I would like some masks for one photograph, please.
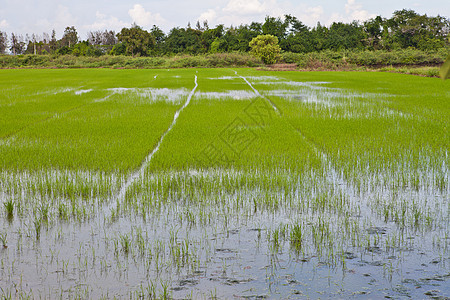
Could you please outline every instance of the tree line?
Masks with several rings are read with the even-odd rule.
[[[340,51],[345,50],[391,50],[411,48],[428,51],[450,46],[450,21],[447,17],[422,15],[412,10],[405,9],[394,12],[391,18],[376,17],[361,23],[356,21],[350,23],[336,22],[327,27],[319,23],[310,29],[293,15],[286,15],[282,18],[267,16],[264,22],[256,22],[228,27],[221,24],[209,29],[208,22],[197,22],[193,28],[189,23],[186,28],[174,27],[166,34],[156,25],[147,30],[134,24],[129,28],[124,28],[118,33],[111,30],[89,32],[86,40],[81,40],[74,26],[66,27],[61,39],[57,39],[55,30],[50,34],[45,33],[41,35],[34,34],[22,36],[11,32],[10,36],[0,30],[0,53],[4,54],[8,52],[13,55],[24,54],[70,54],[78,56],[122,55],[139,56],[155,56],[179,54],[198,54],[228,52],[248,52],[250,48],[249,44],[253,38],[262,35],[272,35],[278,38],[280,49],[285,52],[306,53],[328,50]]]

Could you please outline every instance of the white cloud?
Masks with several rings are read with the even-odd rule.
[[[7,28],[9,27],[9,23],[4,19],[5,20],[1,20],[0,23],[0,28],[2,29]]]
[[[296,15],[301,22],[310,26],[314,26],[318,23],[317,22],[321,20],[324,13],[323,7],[321,6],[318,6],[314,7],[305,7],[301,9],[298,15]]]
[[[210,25],[217,24],[235,25],[236,26],[242,24],[249,24],[254,21],[263,22],[266,16],[279,17],[283,18],[284,15],[289,14],[296,17],[302,22],[309,26],[314,26],[323,16],[324,10],[322,6],[316,6],[312,7],[305,4],[299,4],[292,1],[266,0],[229,0],[224,7],[217,7],[214,9],[210,9],[199,16],[199,20],[207,19],[210,23]]]
[[[223,10],[224,12],[242,15],[248,15],[259,14],[264,13],[265,9],[265,3],[260,3],[260,1],[258,0],[230,0],[226,6]]]
[[[77,30],[79,28],[78,23],[78,19],[72,15],[69,11],[68,7],[62,6],[63,5],[58,5],[55,11],[55,14],[50,18],[42,18],[35,21],[31,28],[31,24],[27,25],[29,26],[23,30],[28,33],[33,32],[48,32],[54,29],[59,37],[61,37],[66,27],[75,26]]]
[[[351,15],[351,16],[354,20],[363,21],[371,18],[376,16],[374,14],[370,14],[367,10],[363,10],[361,4],[357,4],[354,0],[348,0],[347,4],[345,6],[346,13]]]
[[[108,16],[97,11],[96,14],[96,19],[94,23],[88,25],[84,25],[83,28],[90,31],[101,30],[107,29],[108,30],[115,30],[117,31],[121,29],[130,25],[130,24],[127,23],[120,20],[116,17],[112,16]]]
[[[346,4],[345,3],[345,8],[346,16],[342,18],[344,20],[342,21],[350,22],[354,20],[359,21],[363,21],[367,20],[376,16],[375,14],[371,14],[366,10],[362,10],[362,5],[358,3],[357,4],[355,0],[348,0]]]
[[[210,22],[214,22],[217,16],[217,15],[216,11],[212,9],[208,9],[208,10],[202,13],[198,18],[199,21],[201,22],[206,21]]]
[[[71,13],[69,11],[68,7],[62,6],[63,5],[58,5],[55,16],[55,18],[53,22],[57,28],[61,27],[66,28],[64,27],[76,25],[77,21],[77,18],[73,17]]]
[[[166,22],[166,21],[159,13],[153,14],[150,12],[145,10],[143,6],[139,4],[135,4],[132,9],[131,8],[128,12],[129,16],[131,17],[133,22],[140,26],[150,26],[156,24],[158,25],[167,23]]]

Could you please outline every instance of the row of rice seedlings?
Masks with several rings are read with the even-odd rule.
[[[1,167],[5,169],[26,170],[40,170],[44,168],[73,169],[98,169],[108,172],[114,172],[121,170],[134,169],[140,164],[147,153],[157,142],[162,133],[167,129],[178,106],[161,102],[136,106],[110,101],[92,105],[87,109],[81,109],[54,121],[39,124],[20,133],[14,141],[7,145],[0,146],[0,152],[2,156]]]
[[[225,196],[236,198],[231,202],[238,208],[242,207],[244,202],[250,199],[253,205],[252,210],[267,209],[271,210],[284,209],[294,206],[304,212],[328,211],[343,212],[351,206],[345,195],[313,174],[296,177],[289,173],[279,174],[261,172],[257,173],[224,171],[210,172],[189,172],[167,173],[158,173],[149,178],[143,178],[131,186],[126,193],[127,205],[137,212],[139,206],[148,203],[156,205],[175,203],[186,205],[201,205],[210,203],[221,204],[226,204]],[[309,201],[301,201],[300,199],[309,197]]]
[[[72,92],[68,92],[52,95],[34,95],[24,99],[19,97],[15,98],[15,102],[2,108],[2,118],[0,134],[3,143],[7,142],[7,139],[12,137],[18,133],[29,127],[61,117],[63,115],[80,108],[94,101],[95,99],[104,97],[105,92],[100,91],[84,96],[79,96]]]
[[[14,298],[23,293],[37,296],[43,290],[29,281],[29,275],[21,273],[36,258],[38,281],[46,282],[54,278],[53,282],[46,286],[47,290],[42,294],[47,296],[70,297],[72,290],[79,284],[70,284],[72,278],[77,278],[77,281],[86,282],[91,278],[119,279],[128,277],[128,270],[133,269],[131,265],[144,275],[145,268],[149,268],[149,273],[146,281],[160,280],[167,285],[171,277],[165,279],[156,277],[153,266],[149,267],[148,263],[155,257],[166,254],[161,253],[161,248],[164,253],[164,243],[160,241],[154,241],[154,248],[151,242],[143,244],[138,240],[139,236],[134,237],[140,248],[145,247],[145,254],[135,261],[129,259],[134,248],[133,239],[126,234],[120,235],[120,253],[124,253],[120,257],[108,255],[98,243],[94,248],[89,248],[86,239],[74,247],[74,242],[70,243],[70,239],[58,237],[55,244],[49,243],[48,234],[45,234],[39,244],[33,244],[32,247],[37,250],[42,247],[50,247],[46,253],[38,251],[35,258],[26,256],[24,250],[10,252],[11,256],[2,255],[2,282],[0,286],[4,292],[7,287],[3,284],[16,287],[12,292]],[[157,262],[154,267],[159,273],[169,267],[165,260],[156,258]],[[20,274],[24,275],[24,286],[21,278],[19,283],[16,277]],[[155,294],[163,291],[156,285]],[[93,286],[86,285],[92,293]],[[67,249],[62,251],[56,250],[61,247]],[[73,255],[67,255],[63,252],[68,251]],[[180,253],[185,254],[186,247]],[[95,297],[99,296],[99,292],[95,293]],[[28,245],[21,249],[27,249]],[[100,253],[96,255],[96,249]],[[172,257],[177,258],[176,253]],[[151,256],[152,250],[155,255]],[[111,240],[106,240],[107,244]],[[114,291],[113,295],[118,295]]]
[[[39,240],[42,227],[51,228],[61,223],[72,221],[83,223],[95,217],[102,206],[117,190],[122,183],[123,178],[117,175],[100,172],[72,171],[55,171],[27,173],[13,173],[9,171],[0,173],[0,186],[2,193],[2,214],[5,213],[8,222],[13,225],[31,219],[28,227],[34,232],[32,236]]]
[[[314,169],[310,174],[279,167],[280,160],[276,158],[267,162],[263,168],[253,167],[251,162],[245,164],[248,171],[223,169],[218,171],[198,170],[184,172],[149,172],[127,190],[126,201],[117,207],[117,222],[109,225],[136,223],[141,219],[148,229],[144,231],[137,228],[128,232],[112,226],[113,238],[105,238],[105,245],[94,249],[118,249],[98,258],[106,276],[116,276],[120,279],[130,275],[129,269],[148,270],[149,277],[154,277],[148,295],[155,295],[154,281],[157,286],[160,279],[160,290],[165,296],[170,293],[170,283],[176,280],[173,274],[191,274],[201,266],[209,266],[218,251],[217,243],[223,243],[234,234],[236,228],[257,228],[258,235],[263,232],[268,257],[283,254],[284,248],[289,247],[291,255],[308,259],[315,256],[332,265],[341,264],[350,258],[356,250],[369,256],[387,255],[408,246],[407,232],[394,230],[383,233],[382,229],[372,227],[371,220],[356,218],[358,207],[346,193],[328,178],[327,167]],[[41,244],[50,231],[45,220],[52,220],[52,215],[56,215],[56,210],[50,209],[45,196],[31,200],[35,221],[26,223],[28,242],[37,238],[36,228],[47,228],[46,234],[40,234]],[[86,262],[96,260],[94,252],[87,257],[85,247],[80,246],[75,259],[60,264],[67,274],[73,265],[74,274],[83,279],[89,278],[88,267],[95,269],[94,264],[90,265]],[[442,253],[447,253],[439,233],[433,243],[444,249]],[[65,205],[63,201],[59,210],[64,215]],[[167,230],[174,223],[177,227]],[[225,262],[222,269],[229,268]]]
[[[301,124],[302,132],[306,133],[319,146],[329,144],[325,148],[332,158],[340,162],[351,160],[358,154],[359,161],[365,156],[369,159],[362,161],[364,168],[367,161],[370,169],[375,168],[384,170],[389,169],[388,165],[400,161],[406,161],[410,163],[423,163],[423,158],[427,159],[431,158],[440,161],[447,156],[439,152],[443,149],[441,145],[445,144],[443,128],[445,128],[445,111],[434,109],[433,105],[440,103],[431,101],[428,109],[433,108],[433,117],[429,120],[428,111],[422,111],[414,110],[414,114],[402,111],[411,110],[411,105],[399,107],[396,105],[403,101],[404,96],[400,97],[393,95],[396,91],[387,98],[384,94],[369,93],[349,95],[348,90],[324,87],[320,84],[299,82],[292,81],[288,82],[273,79],[263,83],[260,79],[256,78],[254,83],[257,88],[263,90],[271,99],[278,94],[273,90],[273,86],[280,87],[280,92],[287,93],[291,107],[296,106],[295,113],[300,113],[303,120]],[[342,143],[342,139],[338,139],[345,131],[323,126],[320,122],[326,121],[344,128],[345,123],[339,122],[338,116],[330,115],[330,111],[338,110],[345,106],[349,113],[356,114],[362,113],[369,108],[375,113],[366,121],[362,115],[357,118],[359,123],[351,130],[362,131],[361,128],[369,128],[374,132],[367,131],[366,137],[356,140],[357,136],[351,143]],[[319,105],[309,106],[307,102],[312,100],[322,103],[333,103],[326,106],[327,111],[323,110]],[[292,122],[296,122],[302,119],[291,117],[292,109],[287,107],[285,116]],[[316,127],[315,133],[309,134],[305,127],[310,125],[323,127],[319,132]],[[391,141],[385,135],[392,132],[396,142],[385,145],[386,141]],[[377,145],[364,145],[367,136],[376,141]],[[424,145],[431,145],[430,152],[425,155],[421,155]],[[394,114],[384,115],[382,110],[398,112],[398,117]],[[415,120],[402,120],[402,116],[411,115]],[[379,141],[379,136],[374,136],[373,132],[383,134],[383,140]],[[276,98],[275,101],[284,106],[284,99]],[[411,133],[413,134],[417,147],[411,144]],[[433,169],[440,170],[440,165],[433,164]],[[323,130],[330,130],[329,134],[324,135]],[[389,128],[389,130],[380,131],[381,128]],[[381,147],[382,153],[375,153]],[[369,123],[376,121],[379,125]],[[355,172],[364,171],[358,168]],[[272,88],[267,88],[269,82]],[[307,95],[302,96],[306,90]],[[408,128],[408,133],[403,131]],[[433,127],[437,130],[429,130]],[[286,78],[291,76],[281,76]],[[432,96],[436,98],[438,94]]]
[[[171,82],[164,79],[172,78],[174,74],[160,75],[157,80],[152,77],[153,71],[133,73],[131,77],[121,81],[116,81],[117,74],[111,78],[109,74],[99,74],[100,72],[86,70],[86,74],[69,71],[61,76],[78,77],[74,82],[81,84],[87,83],[84,87],[70,88],[63,95],[55,94],[53,100],[38,96],[33,103],[23,103],[16,98],[17,105],[21,104],[24,108],[18,108],[15,114],[6,112],[5,118],[0,118],[9,124],[1,125],[2,131],[10,125],[22,131],[16,132],[14,138],[2,142],[0,148],[2,169],[40,170],[44,168],[75,169],[94,169],[112,172],[119,170],[133,169],[140,164],[147,152],[170,123],[174,112],[181,104],[180,99],[185,99],[186,87],[191,85],[191,74]],[[43,113],[43,122],[28,122],[26,127],[19,122],[26,119],[27,110],[31,115],[36,116],[36,104]],[[37,78],[24,84],[23,88],[40,80]],[[122,92],[109,90],[113,88],[126,90]],[[133,90],[129,90],[130,83],[134,83]],[[92,76],[96,80],[84,81]],[[136,82],[137,78],[146,80]]]
[[[141,228],[137,227],[128,234],[123,232],[116,237],[107,240],[109,244],[105,247],[113,249],[114,253],[115,259],[120,259],[125,258],[130,260],[137,269],[144,269],[148,280],[156,274],[160,274],[164,271],[164,277],[173,273],[173,276],[178,276],[182,274],[188,274],[198,269],[200,261],[198,254],[201,251],[197,246],[199,242],[188,237],[180,239],[172,229],[167,232],[167,236],[160,237],[157,235],[150,238],[148,230],[144,235]]]
[[[146,224],[152,231],[143,233],[139,228],[133,229],[128,233],[123,231],[108,241],[109,249],[118,249],[113,252],[117,260],[106,272],[119,274],[126,277],[131,263],[135,265],[134,267],[143,270],[144,266],[149,266],[149,274],[158,274],[163,277],[171,274],[188,273],[200,266],[196,263],[192,269],[183,267],[201,260],[194,258],[202,256],[202,250],[215,246],[207,243],[208,239],[201,238],[201,245],[195,250],[191,256],[184,254],[187,248],[191,249],[195,242],[179,241],[180,231],[187,231],[189,235],[198,237],[196,232],[204,230],[199,221],[193,221],[197,226],[186,226],[185,221],[180,222],[179,229],[172,229],[168,232],[158,230],[168,224],[175,224],[174,219],[186,216],[186,222],[191,222],[188,216],[195,212],[194,219],[199,220],[197,208],[189,205],[187,210],[180,206],[170,202],[164,205],[165,209],[152,215],[148,218],[151,222]],[[375,240],[369,235],[367,241],[357,221],[349,217],[341,217],[333,218],[334,213],[320,217],[321,214],[305,215],[306,219],[301,224],[298,220],[300,214],[294,209],[289,216],[284,213],[268,212],[258,218],[269,228],[277,228],[278,220],[285,220],[290,218],[294,220],[292,228],[281,224],[275,239],[272,234],[268,234],[267,240],[278,246],[278,252],[283,252],[283,239],[290,238],[289,248],[298,248],[301,240],[300,252],[302,260],[317,256],[322,261],[332,265],[341,264],[343,258],[350,257],[354,254],[341,254],[353,247],[359,247],[371,255],[380,248],[383,249],[381,238]],[[223,207],[217,210],[217,205],[207,205],[205,209],[211,209],[213,217],[209,227],[217,228],[221,231],[229,232],[231,224],[246,224],[251,227],[255,218],[254,214],[243,223],[245,213],[236,212],[224,206],[231,201],[226,201]],[[81,271],[86,268],[85,260],[81,260],[82,265],[76,268]],[[133,222],[132,212],[126,218]],[[154,242],[147,241],[149,236],[154,237]],[[405,240],[398,239],[401,247]],[[298,233],[299,229],[298,224],[300,224],[302,234]],[[149,265],[151,250],[153,257]],[[207,265],[207,261],[203,261],[200,265]],[[146,264],[141,261],[145,255]],[[352,247],[347,243],[352,240]],[[273,251],[269,248],[268,255]],[[168,282],[174,282],[172,277]],[[80,253],[86,252],[81,248]],[[295,233],[297,239],[293,238]],[[349,228],[344,231],[342,228]],[[211,237],[208,233],[206,236]]]
[[[300,85],[299,87],[295,81],[287,82],[260,82],[255,82],[258,88],[262,88],[263,93],[277,102],[286,100],[292,104],[299,105],[299,104],[308,109],[309,116],[316,117],[326,116],[331,119],[337,120],[348,119],[393,118],[413,118],[414,116],[410,114],[405,114],[400,111],[394,110],[386,106],[389,101],[390,95],[369,93],[360,94],[347,90],[323,87],[314,83],[306,85]],[[270,88],[264,86],[271,83]],[[278,89],[272,89],[274,85]]]
[[[403,192],[379,191],[368,196],[372,209],[386,222],[394,222],[402,227],[412,227],[418,229],[426,229],[430,230],[448,221],[448,206],[444,198],[438,199],[434,194],[422,193],[418,193],[413,191],[407,192]]]
[[[240,186],[240,181],[245,174],[238,173],[232,182],[228,182],[233,177],[226,173],[222,176],[218,174],[206,178],[204,173],[198,172],[198,177],[182,173],[177,176],[173,174],[168,175],[160,174],[151,180],[146,179],[135,186],[135,195],[129,195],[127,207],[123,207],[123,215],[141,215],[148,222],[160,222],[171,225],[174,221],[181,227],[190,229],[201,228],[205,226],[222,228],[227,231],[230,223],[236,224],[236,218],[241,223],[252,223],[254,218],[263,214],[269,221],[279,215],[288,218],[298,214],[308,216],[313,220],[319,215],[328,215],[318,224],[320,230],[326,228],[323,220],[329,221],[331,216],[335,216],[339,219],[345,220],[343,225],[338,227],[349,228],[348,232],[340,237],[346,241],[350,231],[350,236],[358,236],[360,231],[355,229],[355,223],[350,221],[357,214],[356,210],[341,192],[334,194],[328,190],[330,186],[324,183],[318,185],[316,180],[314,185],[306,186],[304,177],[302,181],[304,185],[292,194],[284,194],[283,188],[279,187],[274,191],[262,184],[258,187],[251,188],[247,182]],[[317,252],[327,245],[328,239],[320,239],[315,230]],[[232,192],[224,192],[221,187],[231,183],[234,187]],[[195,211],[195,215],[191,215],[191,211]],[[304,228],[311,228],[310,224]],[[359,236],[357,240],[363,240]],[[361,226],[358,221],[357,225]]]
[[[203,191],[196,191],[193,187],[193,179],[186,179],[181,183],[170,178],[167,185],[160,183],[162,195],[143,193],[139,193],[139,186],[128,193],[129,207],[143,214],[150,214],[146,219],[156,218],[153,214],[167,215],[178,213],[179,225],[190,229],[194,229],[205,224],[218,227],[227,230],[232,220],[248,223],[254,219],[256,211],[269,212],[270,216],[266,215],[266,222],[281,213],[277,208],[286,203],[279,193],[280,188],[265,192],[260,190],[247,181],[239,182],[229,185],[226,180],[215,178],[216,182],[224,185],[226,192],[219,188],[215,191],[213,184],[208,181],[203,183],[208,194],[218,194],[213,202],[214,196],[202,197]],[[353,213],[345,214],[342,210],[338,215],[343,224],[337,228],[344,226],[349,229],[343,237],[334,232],[328,221],[331,216],[319,217],[309,224],[299,227],[294,227],[292,235],[299,235],[299,228],[306,228],[309,232],[304,235],[312,238],[306,239],[304,249],[313,249],[305,252],[325,258],[332,264],[347,259],[353,256],[343,249],[349,249],[348,236],[353,237],[351,246],[368,253],[372,256],[391,251],[390,249],[402,249],[406,241],[404,232],[393,231],[384,236],[383,230],[371,229],[371,221],[355,222],[350,222]],[[304,211],[311,213],[315,216],[326,211],[325,207],[330,204],[331,208],[342,207],[347,195],[335,187],[334,191],[330,191],[317,195],[314,201],[303,201],[301,202],[314,204]],[[286,226],[269,233],[270,252],[277,252],[281,247],[280,240],[286,237]],[[176,203],[195,208],[198,215],[203,216],[214,215],[219,216],[218,220],[203,220],[193,217],[190,210],[184,211],[177,206],[173,210],[161,209],[161,202],[163,207],[172,206]],[[146,209],[144,205],[138,206],[142,199],[142,203],[151,203],[150,207],[157,203],[157,209]],[[252,205],[242,203],[251,198],[255,204],[252,211]],[[292,238],[294,246],[298,248],[301,240]],[[148,186],[144,190],[154,191],[159,188]],[[162,223],[170,223],[173,217],[167,217]],[[239,186],[243,187],[244,192],[239,193]],[[330,194],[336,194],[338,197],[326,197]],[[259,178],[255,181],[264,182],[263,178]],[[329,198],[338,200],[337,202],[329,201]],[[289,191],[289,187],[284,187],[284,191]],[[369,228],[367,232],[360,228]],[[254,192],[253,196],[247,190]],[[324,170],[322,176],[328,171]]]
[[[61,198],[76,198],[78,197],[86,199],[98,198],[107,199],[116,191],[123,180],[123,175],[110,174],[103,172],[75,171],[66,170],[62,171],[53,170],[47,171],[43,170],[39,172],[16,172],[6,171],[0,172],[0,187],[2,192],[14,198],[19,198],[23,200],[22,198],[36,196],[56,199]]]
[[[446,186],[444,185],[446,184],[442,182],[445,181],[445,180],[442,175],[448,173],[448,172],[444,167],[443,171],[444,170],[442,174],[439,169],[439,171],[438,172],[440,180],[435,180],[435,182],[439,182],[438,186],[440,186],[442,192],[442,187]],[[413,185],[414,185],[417,190],[419,186],[424,186],[419,183],[417,181],[413,181]],[[418,217],[418,215],[417,206],[416,209],[414,211],[414,218],[416,221]],[[361,178],[366,178],[362,176],[354,177],[348,176],[351,180],[356,177],[357,179],[363,177]],[[430,176],[426,176],[430,174],[428,174],[422,177],[425,178],[428,180],[430,179]],[[405,206],[403,206],[403,212],[400,214],[403,216],[405,215],[404,210]],[[428,221],[429,223],[430,218],[429,214],[426,218]],[[391,213],[398,215],[398,214],[395,210]],[[379,117],[379,112],[376,113],[377,117]],[[388,161],[392,162],[392,161],[391,157]],[[380,107],[380,109],[384,109],[386,108]],[[413,222],[417,225],[417,221]],[[376,104],[374,107],[378,107]],[[445,211],[444,214],[445,216]]]
[[[393,154],[390,144],[384,152],[374,154],[374,150],[366,150],[361,154],[361,146],[354,142],[353,144],[344,144],[338,148],[331,143],[334,151],[338,149],[338,153],[331,153],[331,158],[341,166],[343,162],[350,161],[342,167],[347,178],[363,193],[369,192],[368,198],[373,198],[377,190],[391,190],[393,195],[398,191],[403,193],[408,190],[413,190],[417,191],[427,189],[431,195],[436,190],[441,193],[448,193],[448,159],[447,154],[442,152],[442,148],[424,150],[422,145],[412,151],[404,148],[395,148]],[[432,213],[429,208],[423,207],[423,201],[409,209],[412,205],[407,205],[407,199],[399,202],[391,198],[390,205],[382,205],[386,221],[393,219],[401,226],[410,225],[428,224],[428,229],[435,218],[438,224],[444,220],[435,213]],[[328,119],[337,120],[337,117],[328,113],[341,107],[358,113],[366,109],[366,105],[358,105],[358,103],[347,103],[346,97],[336,97],[326,94],[323,89],[309,87],[310,95],[328,103],[334,98],[333,105],[318,107],[317,100],[314,107],[308,108],[308,104],[302,104],[300,108],[316,114],[316,119]],[[379,112],[388,109],[386,101],[371,101],[370,109],[376,112],[371,118],[380,120],[384,122],[390,116],[385,116]],[[432,200],[433,206],[442,207],[442,198]],[[420,131],[415,130],[413,134],[425,137]],[[402,115],[395,116],[391,115],[397,123]],[[268,91],[268,95],[277,95],[276,91]],[[354,161],[355,153],[359,154],[355,165]],[[300,93],[304,93],[305,86],[302,90],[296,90]],[[379,201],[372,207],[376,210]],[[330,134],[330,139],[324,142],[328,144],[332,137]],[[334,137],[340,132],[333,132]],[[276,87],[280,82],[275,81]],[[315,133],[314,137],[320,136]],[[295,94],[290,91],[290,95]],[[363,118],[362,114],[359,118]]]
[[[378,164],[367,162],[369,153],[361,156],[353,170],[348,171],[348,177],[354,178],[355,184],[366,189],[370,186],[380,186],[388,188],[395,187],[402,189],[412,189],[418,191],[422,189],[433,190],[442,193],[448,192],[449,186],[448,154],[440,152],[434,154],[425,150],[420,152],[417,158],[410,154],[406,153],[396,160]],[[358,177],[354,176],[357,172],[361,175]]]

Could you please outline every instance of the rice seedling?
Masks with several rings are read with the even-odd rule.
[[[299,252],[301,250],[303,237],[302,236],[302,229],[300,224],[295,224],[292,228],[290,234],[290,238],[291,244],[293,248],[296,252]]]
[[[8,247],[7,244],[7,233],[0,233],[0,240],[2,244],[3,249],[4,248],[7,248]]]
[[[393,74],[353,73],[264,72],[247,69],[190,69],[186,70],[3,70],[0,74],[0,90],[22,80],[15,94],[1,99],[0,138],[0,198],[6,214],[14,216],[0,221],[2,231],[15,250],[2,252],[0,288],[7,292],[14,285],[16,294],[33,297],[154,298],[258,297],[289,298],[293,287],[301,294],[321,292],[324,297],[351,297],[368,286],[372,297],[403,296],[399,291],[384,288],[401,284],[411,297],[420,298],[424,295],[409,282],[418,281],[433,273],[443,280],[439,288],[446,293],[446,260],[448,254],[449,170],[447,126],[448,114],[448,82]],[[38,266],[39,272],[29,272],[31,265]],[[87,284],[78,286],[73,277]],[[44,86],[40,78],[53,82]],[[422,271],[417,271],[417,262],[423,265]]]
[[[36,240],[39,240],[41,236],[41,233],[42,219],[38,217],[36,217],[33,222],[34,227],[34,231]]]
[[[4,206],[6,213],[7,219],[11,221],[14,215],[14,201],[11,199],[7,200],[9,201],[4,202]]]

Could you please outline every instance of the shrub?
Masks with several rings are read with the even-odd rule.
[[[300,53],[284,52],[281,55],[281,60],[285,63],[294,63],[298,65],[302,64],[304,60],[305,55]]]
[[[275,64],[280,57],[281,49],[278,43],[278,38],[272,35],[267,35],[260,35],[252,39],[249,45],[251,49],[251,53],[257,57],[261,58],[264,63],[269,64]]]

